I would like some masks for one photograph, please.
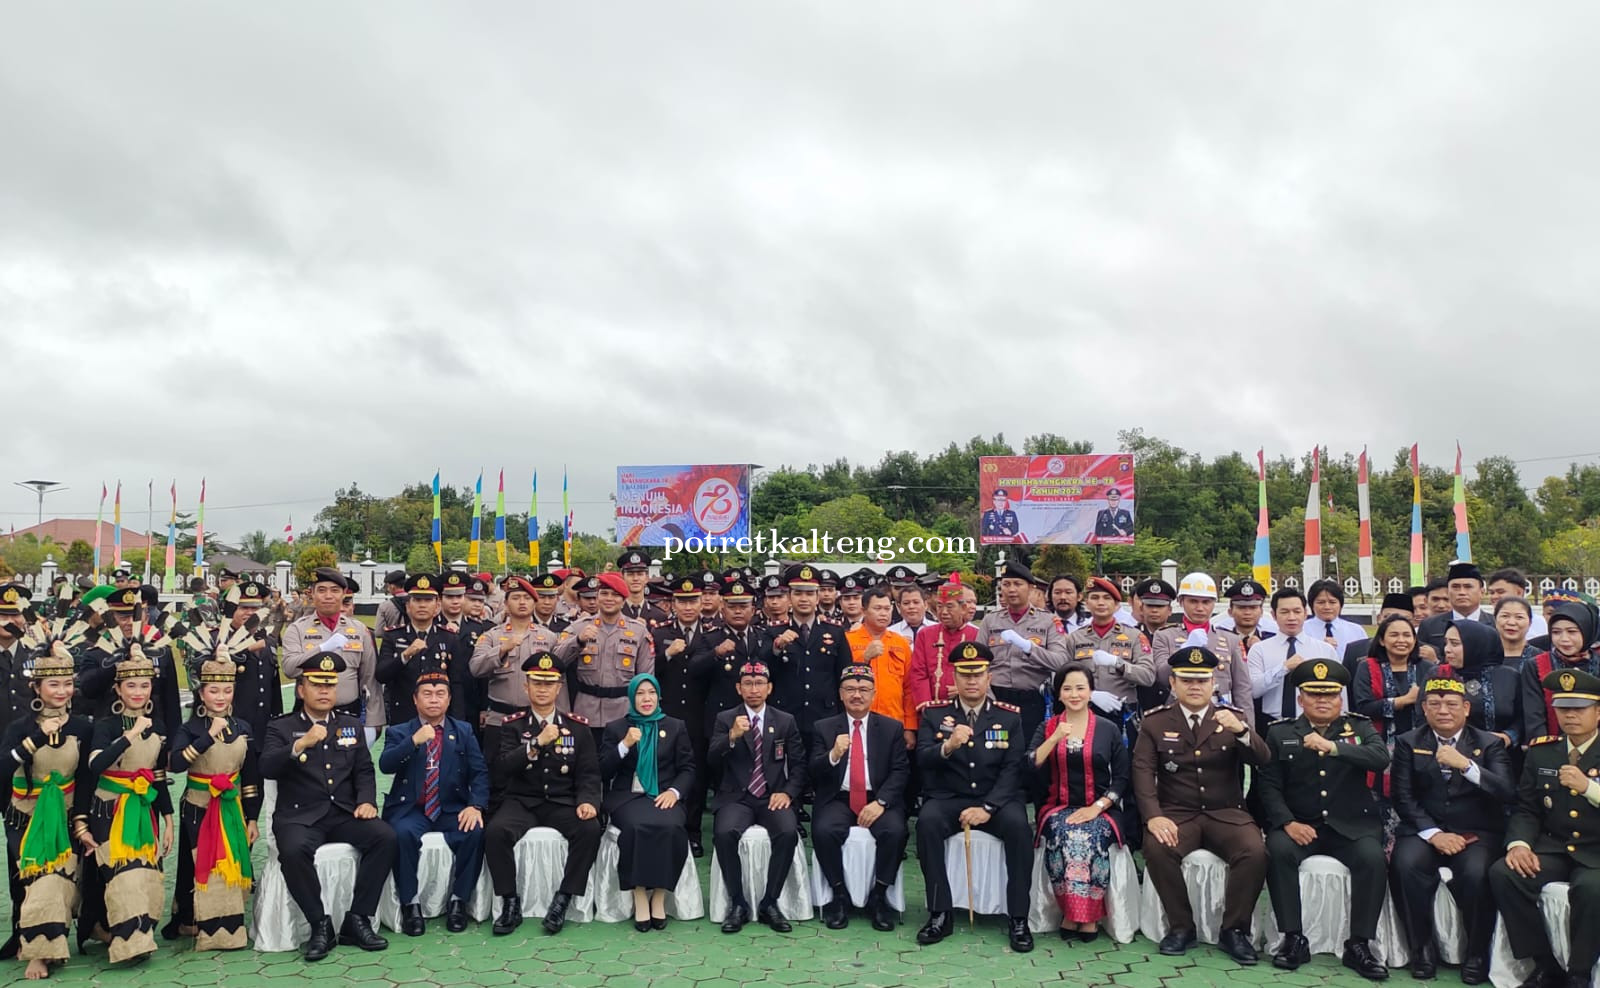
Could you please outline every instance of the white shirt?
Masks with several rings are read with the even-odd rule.
[[[909,643],[914,642],[915,635],[925,628],[934,626],[938,622],[932,621],[925,617],[922,623],[918,625],[916,629],[912,629],[906,621],[902,620],[889,626],[888,631],[901,635]]]
[[[1336,640],[1335,652],[1341,656],[1348,645],[1356,641],[1367,642],[1369,637],[1364,627],[1341,617],[1337,617],[1331,623],[1332,628],[1331,635]],[[1328,623],[1312,615],[1307,618],[1302,636],[1313,636],[1319,640],[1329,635]]]
[[[1263,612],[1260,616],[1256,626],[1257,632],[1270,632],[1276,635],[1280,630],[1275,620],[1263,607]],[[1223,614],[1212,620],[1213,627],[1233,631],[1237,630],[1236,623],[1230,614]]]
[[[873,788],[871,781],[867,758],[868,754],[867,743],[868,729],[866,717],[858,719],[846,714],[846,735],[852,738],[851,751],[846,754],[845,759],[853,757],[857,746],[855,740],[855,725],[860,723],[860,742],[859,747],[860,755],[867,777],[866,790],[870,792]],[[839,787],[841,792],[847,792],[850,787],[848,770]],[[834,759],[830,750],[830,764],[837,766],[842,759]]]
[[[1283,632],[1271,638],[1263,640],[1251,647],[1247,656],[1247,665],[1250,673],[1253,696],[1261,700],[1263,713],[1270,719],[1277,719],[1283,712],[1283,692],[1288,671],[1286,664],[1288,660],[1287,650],[1291,637]],[[1294,636],[1297,657],[1336,661],[1334,650],[1318,637],[1313,637],[1304,630]],[[1296,696],[1295,709],[1298,715],[1300,707]]]

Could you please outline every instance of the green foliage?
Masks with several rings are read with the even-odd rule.
[[[93,568],[94,555],[93,548],[86,540],[78,539],[73,541],[67,550],[64,566],[66,572],[82,574],[89,573]]]
[[[309,585],[316,568],[326,566],[337,566],[339,559],[339,555],[333,546],[325,543],[313,542],[301,546],[294,561],[294,574],[297,586],[304,587]]]
[[[1543,555],[1546,566],[1550,571],[1566,576],[1585,578],[1600,575],[1600,524],[1592,519],[1580,525],[1561,531],[1543,542]]]

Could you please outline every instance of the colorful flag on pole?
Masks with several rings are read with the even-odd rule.
[[[1322,578],[1320,515],[1321,506],[1320,487],[1320,457],[1318,447],[1313,447],[1312,475],[1305,516],[1303,566],[1304,585],[1309,587],[1311,583]]]
[[[1271,586],[1270,534],[1264,462],[1264,449],[1259,449],[1258,454],[1258,517],[1254,550],[1252,573],[1254,579],[1270,590]]]
[[[563,565],[570,567],[571,561],[572,518],[569,505],[568,482],[566,467],[563,467],[563,504],[564,526],[563,549]]]
[[[101,546],[104,504],[108,493],[107,486],[103,483],[96,519],[95,530],[95,537],[93,555],[93,580],[98,583],[101,570],[102,554]]]
[[[505,510],[504,468],[500,469],[495,518],[495,538],[498,564],[504,573],[507,565],[507,556]]]
[[[1456,535],[1456,557],[1460,562],[1472,562],[1470,538],[1462,468],[1462,451],[1458,441],[1455,461],[1453,485],[1453,505]]]
[[[290,545],[294,544],[294,538],[292,524],[292,514],[288,520],[283,530],[286,543]]]
[[[1425,585],[1424,543],[1422,531],[1420,467],[1418,445],[1414,443],[1410,450],[1410,464],[1413,482],[1410,547],[1410,581],[1413,586]]]
[[[120,568],[122,564],[122,523],[121,500],[121,483],[119,478],[115,491],[114,509],[113,546],[113,568]]]
[[[432,484],[433,510],[431,530],[431,540],[436,556],[437,569],[442,572],[443,568],[442,557],[442,535],[440,481],[440,473],[437,469]]]
[[[194,575],[200,577],[204,560],[204,552],[205,530],[204,526],[205,508],[206,480],[202,478],[196,528],[196,543],[194,557]]]
[[[528,538],[530,562],[535,572],[540,568],[540,535],[538,517],[537,473],[536,469],[533,474],[532,485],[532,494],[528,524],[527,538]]]
[[[470,537],[468,555],[468,567],[470,571],[477,572],[479,564],[481,543],[482,468],[476,481],[470,530]]]
[[[176,592],[177,586],[176,561],[176,524],[177,506],[176,485],[174,480],[171,487],[171,505],[165,555],[165,565],[163,577],[163,588],[167,593]]]
[[[1374,572],[1371,531],[1369,482],[1369,472],[1366,447],[1364,447],[1358,461],[1358,566],[1362,593],[1368,596],[1375,596],[1379,590]]]

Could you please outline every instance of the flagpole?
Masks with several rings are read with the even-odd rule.
[[[1462,450],[1458,440],[1457,444],[1453,483],[1453,507],[1456,535],[1456,558],[1462,562],[1472,562],[1472,554],[1464,487],[1464,479],[1462,469]]]
[[[102,491],[97,512],[95,531],[95,541],[93,555],[93,581],[98,584],[102,566],[102,552],[101,547],[104,505],[108,492],[106,486],[102,481]]]
[[[1258,450],[1258,517],[1252,571],[1253,578],[1265,588],[1271,589],[1270,532],[1264,461],[1264,448]]]
[[[1364,447],[1359,459],[1358,480],[1358,567],[1362,593],[1371,597],[1377,596],[1378,588],[1374,573],[1371,531],[1371,516],[1369,484],[1369,467],[1366,448]]]
[[[153,477],[147,489],[147,536],[146,557],[143,572],[142,584],[150,585],[152,570],[151,557],[153,553]]]

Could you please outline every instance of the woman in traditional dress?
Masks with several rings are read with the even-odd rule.
[[[85,769],[94,725],[88,717],[68,714],[74,691],[75,660],[64,644],[53,641],[36,654],[30,680],[33,693],[31,715],[13,722],[0,745],[15,765],[5,822],[7,841],[24,889],[19,907],[19,958],[26,963],[25,975],[30,981],[49,977],[50,967],[68,959],[68,932],[73,919],[79,858],[70,841],[74,827],[82,840],[88,833],[85,820],[68,818],[80,782],[88,784]]]
[[[1105,900],[1110,878],[1110,848],[1123,843],[1122,799],[1130,787],[1130,758],[1119,725],[1094,713],[1089,706],[1094,677],[1091,670],[1073,667],[1056,673],[1052,686],[1059,713],[1036,729],[1028,752],[1032,765],[1045,776],[1049,792],[1039,814],[1039,840],[1044,843],[1046,869],[1054,896],[1063,913],[1060,938],[1092,941],[1098,936],[1099,922],[1108,914]]]
[[[195,935],[197,950],[236,950],[248,945],[244,921],[245,898],[254,884],[249,850],[258,837],[257,819],[262,798],[257,755],[250,747],[249,723],[232,715],[236,678],[241,669],[224,652],[199,664],[195,715],[173,734],[170,771],[188,774],[179,812],[179,854],[191,856],[193,868],[180,868],[179,876],[189,880],[175,891],[175,922],[181,935]]]
[[[685,811],[679,803],[694,781],[693,752],[684,722],[666,715],[659,705],[660,689],[657,677],[647,673],[636,675],[628,685],[629,712],[606,727],[600,747],[601,771],[608,787],[602,804],[619,833],[619,888],[632,890],[637,931],[666,928],[665,899],[667,891],[676,887],[689,853]]]
[[[115,697],[111,715],[96,721],[87,769],[94,790],[80,793],[80,805],[86,813],[90,836],[84,843],[92,850],[104,887],[104,922],[110,935],[109,958],[112,963],[143,959],[156,950],[154,934],[164,902],[164,880],[161,863],[172,844],[172,805],[166,782],[166,747],[164,725],[152,719],[152,697],[156,668],[138,643],[132,643],[115,669]]]

